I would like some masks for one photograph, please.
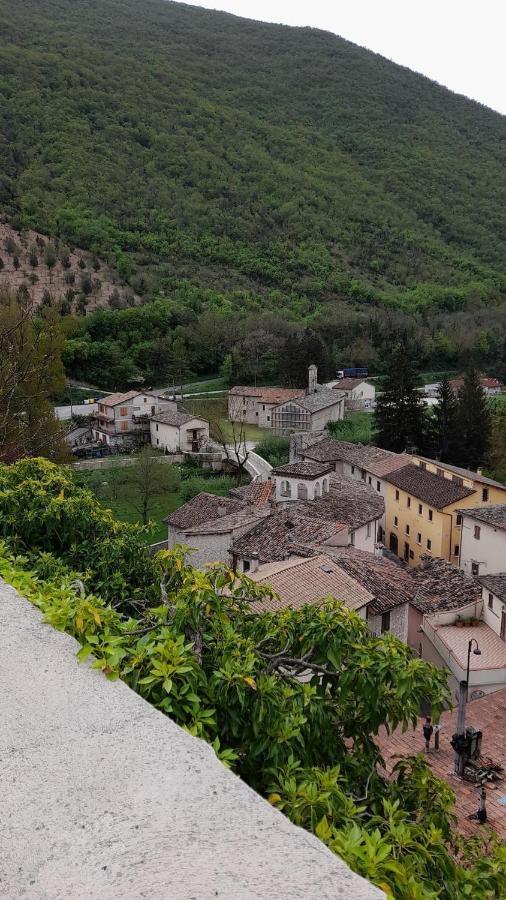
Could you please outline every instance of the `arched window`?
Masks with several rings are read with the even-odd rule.
[[[322,493],[324,494],[328,493],[329,488],[328,485],[328,479],[326,478],[323,479],[322,488]]]
[[[320,486],[319,482],[316,482],[314,488],[314,497],[316,498],[320,497],[321,493]]]
[[[281,484],[281,495],[287,497],[291,497],[291,486],[289,481],[282,481]]]
[[[299,483],[297,487],[297,495],[298,499],[305,500],[309,499],[308,498],[308,494],[307,485],[303,483]]]

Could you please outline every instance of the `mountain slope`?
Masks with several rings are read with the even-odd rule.
[[[20,233],[7,223],[0,221],[0,287],[7,286],[12,293],[22,291],[35,307],[53,301],[59,303],[62,314],[86,315],[97,309],[122,309],[137,305],[141,299],[130,288],[122,283],[117,274],[91,254],[78,248],[67,246],[57,240],[53,241],[46,236],[33,231]]]
[[[7,41],[0,51],[3,143],[0,205],[18,224],[61,236],[111,259],[128,278],[142,270],[152,276],[151,286],[173,287],[184,281],[221,290],[278,291],[286,304],[293,292],[326,301],[341,299],[459,308],[478,299],[497,299],[504,288],[506,219],[505,119],[365,50],[324,32],[257,23],[174,3],[128,0],[20,0],[15,4],[2,0],[0,8]]]

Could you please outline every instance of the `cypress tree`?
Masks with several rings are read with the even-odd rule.
[[[380,447],[397,452],[401,452],[410,449],[420,450],[424,445],[424,410],[419,393],[416,388],[416,377],[404,345],[398,345],[393,351],[389,364],[389,373],[385,378],[383,390],[378,398],[375,412],[376,442]]]
[[[457,431],[457,400],[448,378],[444,377],[441,382],[438,391],[438,402],[432,411],[428,433],[428,453],[435,458],[448,463],[457,462],[458,458],[456,435]]]
[[[465,373],[463,385],[459,392],[457,407],[457,453],[460,465],[473,470],[477,469],[484,461],[490,449],[491,439],[491,413],[487,399],[481,386],[478,373],[474,368]]]

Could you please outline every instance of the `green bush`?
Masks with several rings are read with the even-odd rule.
[[[274,467],[281,465],[289,462],[289,439],[284,437],[272,435],[266,437],[256,445],[255,452],[268,461]]]
[[[186,502],[201,492],[206,492],[222,496],[226,496],[231,488],[235,486],[236,482],[232,477],[226,476],[209,478],[197,477],[192,477],[182,482],[180,493],[181,501]]]
[[[373,439],[373,418],[372,414],[364,412],[354,412],[349,414],[344,420],[328,423],[328,429],[330,436],[336,440],[341,441],[366,444],[371,443]]]

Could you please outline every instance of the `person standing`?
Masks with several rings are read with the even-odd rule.
[[[427,715],[425,722],[423,726],[423,734],[425,741],[425,752],[428,753],[430,749],[430,741],[434,730],[431,721],[431,717]]]
[[[434,725],[434,748],[437,753],[440,749],[440,737],[441,725],[439,719]]]

